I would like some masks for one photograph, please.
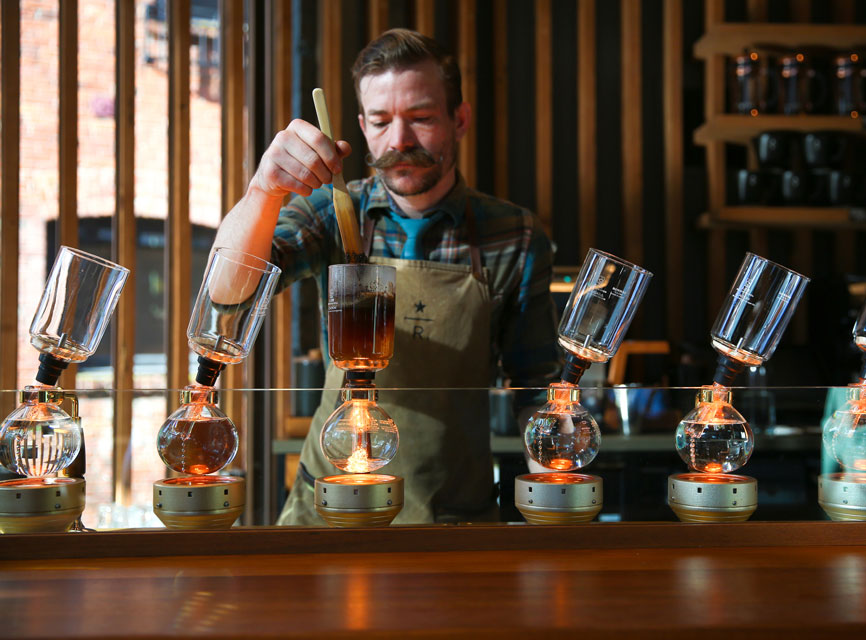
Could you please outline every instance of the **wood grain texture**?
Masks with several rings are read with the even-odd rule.
[[[475,15],[477,9],[475,0],[462,0],[458,6],[457,22],[458,30],[458,62],[461,70],[463,99],[474,108],[477,104],[477,40]],[[459,147],[458,166],[468,186],[475,188],[477,177],[477,126],[470,121],[470,126]]]
[[[132,425],[133,367],[135,348],[136,293],[136,229],[134,201],[135,193],[135,5],[133,0],[119,0],[115,6],[115,27],[117,54],[115,73],[116,94],[115,119],[115,177],[116,211],[113,219],[112,257],[115,262],[130,269],[124,289],[116,307],[112,349],[114,394],[113,401],[114,416],[113,425],[113,496],[116,503],[129,504],[131,493],[131,478],[130,453]]]
[[[667,336],[675,345],[683,339],[684,333],[683,301],[684,297],[682,278],[678,275],[683,273],[684,154],[683,147],[683,0],[665,0],[663,11],[663,27],[666,35],[663,46],[663,86],[665,179],[666,271],[668,282],[666,289]]]
[[[795,48],[805,46],[825,46],[837,49],[855,48],[864,41],[866,25],[854,24],[738,23],[721,23],[723,13],[714,10],[705,17],[719,16],[712,27],[694,44],[694,57],[705,59],[715,55],[738,55],[746,48],[760,42],[771,42],[778,46]],[[706,0],[713,3],[717,0]]]
[[[414,0],[415,20],[415,29],[419,32],[429,37],[434,37],[435,33],[435,0]]]
[[[552,238],[553,222],[553,107],[552,42],[552,0],[536,0],[535,5],[535,123],[536,204],[535,209],[548,236]]]
[[[856,268],[857,242],[857,234],[846,231],[836,233],[835,242],[836,253],[835,258],[835,268],[837,272],[844,274],[853,273]],[[841,24],[850,24],[854,22],[856,15],[855,8],[855,0],[832,0],[833,20]]]
[[[70,0],[59,4],[59,48],[58,65],[59,69],[58,88],[59,109],[58,120],[58,141],[59,157],[58,166],[59,222],[58,244],[75,248],[79,247],[79,238],[77,202],[78,118],[78,0]],[[74,388],[74,375],[70,377],[68,369],[62,376],[62,387]]]
[[[580,246],[579,256],[583,256],[596,243],[597,212],[597,116],[596,51],[596,0],[579,0],[577,9],[578,59],[578,161],[579,238]]]
[[[263,529],[226,532],[166,532],[0,537],[0,601],[5,605],[4,630],[12,637],[92,637],[134,634],[140,637],[205,635],[209,637],[431,637],[516,638],[580,633],[581,638],[665,638],[695,635],[705,638],[856,637],[866,631],[866,553],[863,523],[744,523],[739,525],[617,524],[560,527],[529,526],[393,528],[365,531]],[[66,560],[28,554],[32,550],[62,549],[68,540],[72,548],[89,545],[95,552]],[[135,551],[148,537],[163,555],[133,557],[112,551]],[[217,552],[219,540],[233,539],[234,553]],[[34,614],[47,601],[52,602],[51,616]],[[181,547],[194,549],[191,556],[180,552]]]
[[[507,0],[493,0],[493,45],[494,137],[493,146],[494,178],[494,193],[498,198],[508,199],[508,124],[509,120],[508,99],[508,41],[507,18]]]
[[[166,306],[168,362],[168,388],[181,389],[189,383],[189,351],[186,335],[190,314],[190,276],[191,228],[189,215],[190,161],[190,6],[189,0],[179,0],[168,4],[169,62],[168,135],[169,201],[166,250]],[[176,396],[168,399],[169,410],[176,404]]]
[[[623,233],[625,258],[638,264],[643,263],[643,129],[642,125],[643,103],[641,83],[642,65],[641,3],[630,0],[621,0],[621,89],[622,137]]]
[[[0,228],[0,357],[8,365],[0,368],[0,389],[9,390],[18,388],[17,376],[19,226],[20,110],[20,7],[18,2],[4,2],[0,4],[2,24],[0,35],[2,42],[2,76],[0,80],[0,122],[4,125],[0,129],[0,170],[2,177],[0,188],[0,210],[2,214],[2,224]],[[0,414],[7,415],[15,406],[14,394],[3,394],[0,398]]]
[[[388,24],[389,0],[368,0],[367,9],[367,20],[368,28],[367,32],[368,40],[373,40],[383,32],[388,29]]]
[[[341,78],[344,71],[342,60],[342,41],[343,19],[340,7],[340,0],[324,0],[322,4],[322,18],[321,33],[322,43],[321,86],[327,99],[330,118],[333,128],[333,136],[336,141],[342,136],[342,115],[343,95]]]
[[[769,0],[748,0],[747,5],[747,15],[750,22],[766,22],[769,17]],[[768,244],[767,229],[749,229],[749,247],[752,252],[758,255],[765,256],[769,249]],[[757,155],[754,150],[753,146],[749,145],[747,149],[749,164],[748,168],[755,170],[758,168],[758,162]]]

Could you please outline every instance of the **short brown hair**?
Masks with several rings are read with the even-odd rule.
[[[440,70],[445,87],[448,112],[452,115],[463,101],[460,70],[455,57],[436,41],[413,30],[398,28],[387,31],[371,42],[359,53],[352,68],[352,73],[359,110],[363,115],[363,108],[360,92],[360,81],[364,76],[375,75],[391,70],[403,69],[427,60],[435,61]]]

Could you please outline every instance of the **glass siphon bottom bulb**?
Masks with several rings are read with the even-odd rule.
[[[579,388],[575,385],[562,382],[549,385],[548,391],[548,402],[532,415],[524,430],[524,445],[530,459],[547,469],[555,471],[573,471],[589,464],[597,455],[600,445],[601,436],[599,427],[593,417],[579,402]]]

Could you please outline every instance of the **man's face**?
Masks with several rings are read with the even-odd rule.
[[[401,196],[411,196],[426,193],[440,182],[455,165],[457,141],[464,136],[468,122],[468,115],[464,104],[451,115],[447,110],[445,87],[439,69],[433,61],[425,61],[414,66],[363,77],[359,84],[363,113],[359,115],[359,121],[373,159],[373,165],[391,192]]]

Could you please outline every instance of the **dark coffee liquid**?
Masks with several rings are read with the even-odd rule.
[[[224,467],[235,455],[238,445],[238,437],[236,429],[228,418],[204,418],[194,420],[180,419],[164,425],[157,437],[157,450],[164,463],[175,471],[200,475],[214,472]]]
[[[357,370],[378,370],[386,367],[393,353],[395,306],[395,298],[393,294],[364,292],[356,296],[329,301],[328,322],[329,354],[338,368]]]

